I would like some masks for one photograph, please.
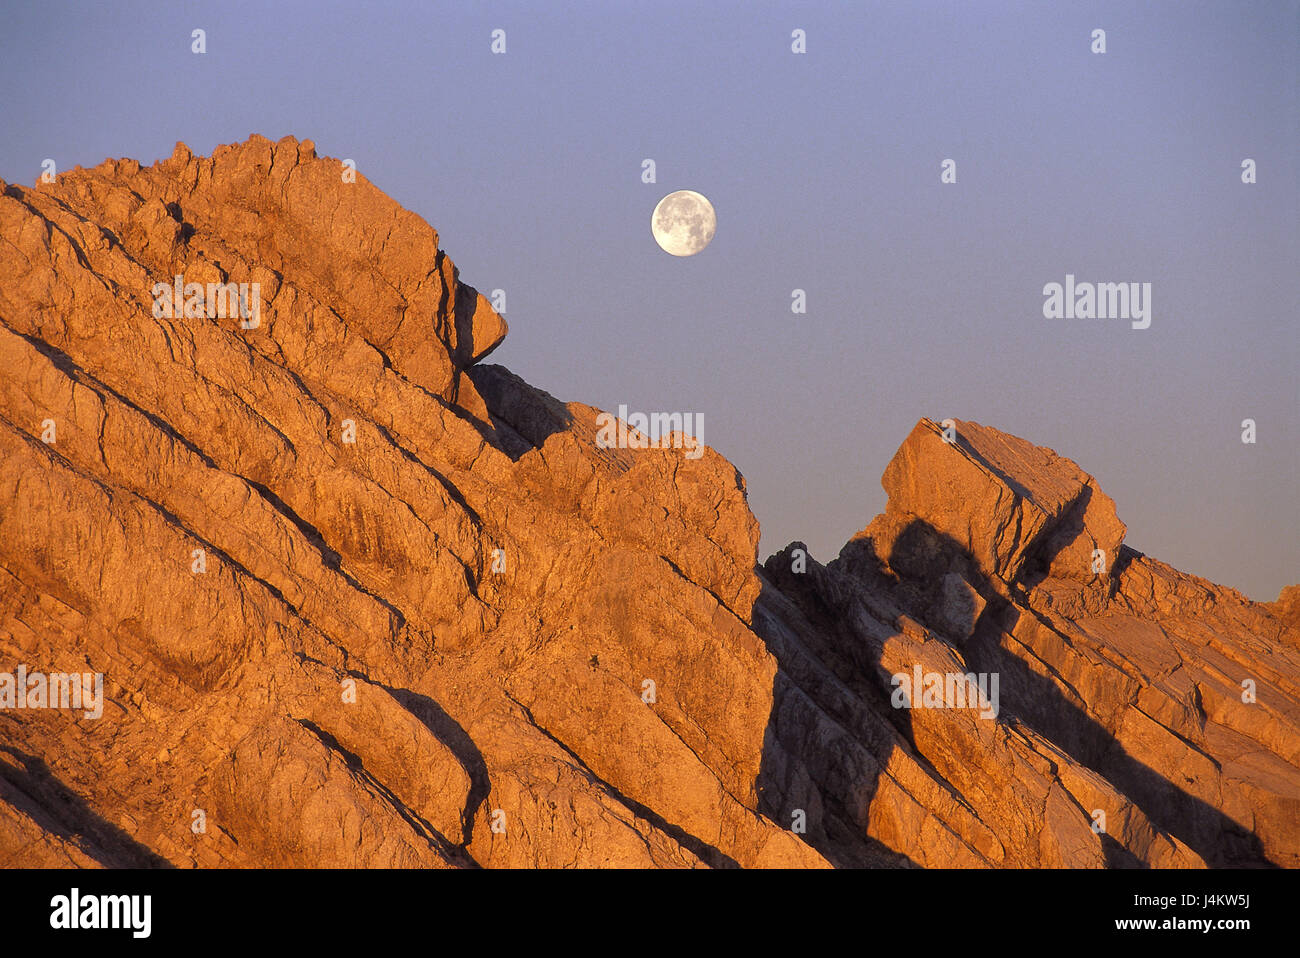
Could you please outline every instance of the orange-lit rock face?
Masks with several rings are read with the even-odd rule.
[[[183,147],[151,169],[124,160],[0,194],[0,654],[0,862],[9,865],[605,866],[1042,865],[1300,863],[1295,601],[1263,606],[1126,550],[1113,503],[1070,460],[982,426],[957,422],[955,444],[922,420],[885,473],[890,508],[826,567],[789,549],[755,568],[758,533],[738,471],[711,450],[599,448],[596,408],[560,402],[483,359],[506,335],[505,322],[458,275],[429,226],[305,141],[255,139],[196,159]],[[893,675],[998,673],[998,710],[893,706]],[[58,675],[103,676],[98,718],[55,701]],[[48,678],[41,700],[16,701],[18,668]],[[212,301],[231,286],[257,292],[249,315]]]

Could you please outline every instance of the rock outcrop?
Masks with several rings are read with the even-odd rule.
[[[767,560],[759,626],[780,661],[773,759],[763,772],[779,802],[822,802],[824,824],[809,839],[834,862],[864,861],[884,848],[922,865],[1197,866],[1300,865],[1300,632],[1282,611],[1152,560],[1122,545],[1125,530],[1110,499],[1070,459],[975,423],[920,421],[884,472],[888,508],[824,567],[793,546]],[[893,676],[913,674],[918,665],[923,674],[985,674],[999,677],[996,721],[971,708],[895,708]]]
[[[116,160],[30,188],[0,183],[0,860],[7,865],[603,866],[1102,865],[1300,864],[1300,670],[1294,604],[1261,605],[1128,550],[1113,502],[1070,460],[991,429],[958,422],[955,443],[923,419],[884,474],[889,508],[825,567],[795,544],[757,567],[758,532],[739,472],[711,450],[602,448],[595,408],[558,401],[484,359],[506,336],[506,322],[460,277],[429,226],[305,141],[253,139],[201,159],[183,147],[151,168]],[[995,709],[894,708],[893,675],[923,672],[999,674]],[[102,715],[44,698],[6,704],[4,675],[103,675]]]

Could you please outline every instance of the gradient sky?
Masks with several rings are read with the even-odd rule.
[[[246,3],[7,3],[0,38],[0,178],[32,185],[48,156],[63,170],[126,155],[152,164],[182,140],[198,155],[254,134],[313,138],[321,155],[353,158],[367,178],[433,225],[467,283],[506,290],[510,336],[491,357],[559,398],[614,409],[703,413],[704,440],[740,467],[763,530],[762,555],[800,537],[823,562],[885,506],[879,475],[918,417],[973,419],[1056,449],[1080,463],[1116,501],[1132,547],[1265,601],[1300,577],[1300,70],[1300,2],[856,3]],[[1121,320],[1045,320],[1042,287],[1070,272],[1080,280],[1152,282],[1153,323],[1139,332]],[[718,234],[703,254],[678,260],[655,246],[648,225],[656,201],[677,188],[701,191],[717,207]],[[807,290],[807,315],[791,314],[791,289]],[[940,184],[942,159],[957,160],[957,184]],[[492,29],[507,30],[507,54],[489,52]],[[1258,421],[1258,444],[1241,443],[1242,419]],[[1258,184],[1241,183],[1240,162],[1257,161]],[[207,54],[190,53],[192,29],[206,30]],[[1107,53],[1089,52],[1092,29],[1106,30]],[[791,53],[792,29],[806,30],[808,53]],[[642,159],[656,160],[658,183],[641,183]]]

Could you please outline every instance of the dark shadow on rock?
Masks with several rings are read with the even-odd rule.
[[[1143,869],[1150,868],[1148,864],[1140,859],[1131,851],[1108,834],[1102,833],[1100,837],[1103,853],[1107,868],[1116,869]]]
[[[186,244],[196,231],[194,225],[185,221],[183,212],[178,202],[170,202],[166,207],[168,214],[181,226],[180,235],[180,241]]]
[[[18,770],[7,764],[0,764],[0,799],[27,815],[40,828],[69,842],[102,866],[110,868],[173,868],[171,863],[101,816],[53,774],[42,759],[6,745],[0,745],[0,749],[14,758],[22,766]]]
[[[1051,563],[1059,553],[1085,531],[1084,517],[1093,496],[1093,487],[1085,486],[1071,506],[1060,519],[1045,532],[1039,542],[1031,544],[1027,551],[1024,563],[1016,579],[1017,583],[1027,593],[1047,578]]]
[[[462,826],[464,838],[461,848],[467,848],[472,840],[473,824],[491,789],[488,767],[479,749],[465,729],[432,698],[410,690],[382,687],[412,715],[416,718],[445,746],[451,751],[469,778],[471,785],[462,814]]]
[[[916,867],[915,863],[865,833],[865,813],[873,798],[880,773],[895,744],[887,731],[872,743],[862,736],[861,721],[875,723],[882,732],[889,720],[910,739],[908,714],[889,707],[889,691],[880,687],[868,645],[853,639],[834,600],[802,577],[824,577],[826,571],[813,560],[802,543],[795,543],[770,558],[758,574],[763,587],[749,619],[780,666],[774,681],[772,710],[766,730],[758,780],[759,811],[783,828],[792,829],[801,810],[807,831],[799,836],[836,867]],[[838,685],[846,686],[860,706],[855,716],[844,715],[820,693]],[[802,549],[809,573],[792,572],[794,549]]]
[[[348,670],[353,677],[384,690],[404,709],[423,724],[430,733],[452,753],[470,780],[471,785],[462,814],[462,825],[464,840],[457,848],[466,849],[472,840],[472,829],[475,818],[491,789],[488,767],[479,749],[465,729],[434,700],[428,696],[407,689],[391,687],[354,670]]]
[[[364,766],[362,758],[342,745],[333,735],[310,720],[301,718],[295,720],[302,727],[313,734],[325,748],[337,754],[343,761],[353,776],[367,785],[386,801],[392,810],[405,821],[412,831],[423,839],[447,861],[462,867],[475,867],[476,863],[464,851],[462,847],[454,845],[430,822],[421,816]]]
[[[551,435],[570,429],[575,419],[563,403],[541,390],[531,386],[503,366],[489,365],[473,365],[465,371],[488,407],[494,432],[489,440],[516,461],[528,452],[542,447]]]
[[[496,341],[485,345],[474,343],[474,329],[479,310],[480,295],[475,288],[458,281],[453,314],[453,321],[455,336],[455,348],[452,355],[454,365],[463,370],[467,369],[480,362],[493,352],[504,339],[504,331]],[[505,320],[498,315],[488,316],[485,321],[499,321],[504,328]]]

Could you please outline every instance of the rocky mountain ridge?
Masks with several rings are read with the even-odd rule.
[[[103,675],[102,717],[58,708],[0,708],[0,861],[7,865],[596,866],[1103,866],[1300,865],[1300,637],[1293,593],[1263,605],[1132,551],[1111,500],[1068,458],[974,423],[920,421],[884,473],[889,507],[824,566],[796,543],[757,566],[758,529],[738,470],[712,450],[602,448],[594,407],[559,401],[484,359],[506,336],[506,322],[460,277],[429,226],[307,141],[252,139],[201,158],[182,146],[153,168],[116,160],[30,188],[0,182],[0,670]],[[898,676],[997,675],[997,708],[927,707],[922,683],[900,708]],[[259,290],[255,310],[211,312],[211,290],[244,283]],[[199,284],[199,309],[159,309],[162,288]]]

